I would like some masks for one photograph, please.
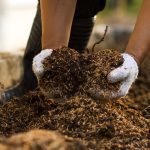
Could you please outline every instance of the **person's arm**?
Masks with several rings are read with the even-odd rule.
[[[57,49],[62,47],[63,46],[68,46],[70,36],[71,28],[75,11],[76,5],[77,0],[40,0],[41,8],[42,29],[42,51],[37,55],[33,58],[33,66],[32,64],[33,70],[34,72],[37,77],[38,81],[44,70],[43,65],[43,63],[44,59],[51,55],[53,51],[53,49]]]
[[[127,95],[132,84],[136,79],[138,75],[139,70],[138,67],[143,61],[146,56],[150,50],[150,18],[149,20],[150,14],[150,1],[148,0],[143,0],[143,1],[140,12],[137,19],[133,33],[132,33],[126,49],[124,53],[122,55],[124,59],[124,63],[119,67],[111,72],[110,73],[108,76],[108,78],[109,82],[114,83],[120,81],[121,83],[120,87],[118,91],[111,94],[110,98],[117,98]]]
[[[145,57],[150,50],[150,0],[143,0],[142,6],[140,12],[138,16],[134,30],[131,36],[126,49],[126,53],[133,55],[138,64],[141,64],[143,61]]]
[[[41,8],[42,27],[42,49],[46,49],[49,48],[53,49],[55,48],[59,48],[62,46],[68,46],[69,39],[70,35],[71,27],[75,11],[76,4],[77,0],[40,0]]]
[[[105,98],[113,99],[114,98],[119,98],[128,94],[130,88],[132,84],[136,79],[138,75],[139,70],[138,67],[143,61],[146,56],[150,50],[150,0],[143,0],[143,1],[140,12],[137,19],[133,33],[132,33],[129,41],[125,51],[122,55],[122,56],[124,60],[123,64],[119,67],[110,72],[108,76],[107,77],[109,82],[112,83],[120,82],[120,87],[118,91],[114,91],[110,92],[109,96]],[[100,99],[103,98],[101,94],[94,91],[91,95],[93,96],[91,97],[96,97]]]

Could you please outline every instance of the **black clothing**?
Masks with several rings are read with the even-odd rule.
[[[87,18],[94,17],[98,12],[103,10],[105,6],[106,2],[106,0],[77,0],[76,10],[75,13],[75,17],[80,18]]]

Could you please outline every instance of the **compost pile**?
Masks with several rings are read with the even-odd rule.
[[[61,83],[56,85],[64,96],[57,94],[58,97],[63,97],[63,101],[58,101],[54,99],[45,97],[41,91],[37,89],[36,91],[31,92],[20,98],[15,98],[1,107],[0,110],[0,135],[3,136],[0,140],[0,149],[3,150],[9,149],[16,150],[16,147],[25,147],[24,150],[35,150],[39,149],[44,150],[53,150],[54,145],[58,147],[54,149],[67,149],[68,145],[72,145],[70,149],[72,150],[93,149],[121,149],[148,149],[150,143],[149,142],[150,135],[149,134],[149,114],[148,109],[150,98],[147,93],[147,88],[143,90],[142,94],[134,92],[138,88],[139,82],[137,81],[134,85],[129,97],[122,98],[118,100],[104,103],[100,100],[94,99],[87,93],[88,89],[102,89],[105,94],[105,90],[118,90],[120,83],[110,85],[107,81],[107,74],[113,69],[122,64],[121,56],[117,51],[107,50],[107,54],[103,51],[99,52],[96,56],[94,54],[86,55],[79,55],[71,50],[69,53],[67,59],[73,55],[74,61],[73,59],[72,66],[75,62],[75,66],[73,70],[65,71],[66,75],[62,74],[61,79],[57,78],[57,73],[55,74],[56,78],[52,76],[48,78],[43,76],[43,79],[50,79],[52,84],[50,88],[54,86],[57,79]],[[41,129],[52,130],[50,131],[45,131],[37,130],[40,132],[37,137],[33,130],[28,133],[16,135],[15,134],[31,130],[34,129]],[[71,67],[64,63],[59,64],[60,73],[63,73],[63,67]],[[145,100],[144,105],[139,101],[139,97],[144,97],[144,93],[147,98],[143,99],[141,98],[141,102]],[[57,136],[58,141],[51,137],[53,133],[55,138]],[[99,82],[98,75],[103,81]],[[67,90],[69,86],[72,90]],[[43,136],[47,137],[44,141]],[[62,51],[66,51],[64,47]],[[65,79],[68,75],[68,80]],[[141,80],[140,85],[143,85]],[[63,85],[62,90],[60,85]],[[61,51],[58,55],[62,54]],[[68,86],[64,89],[65,85]],[[63,60],[65,57],[61,57]],[[99,68],[102,68],[101,72]],[[55,57],[57,56],[54,52]],[[46,71],[51,71],[47,69]],[[18,137],[20,137],[18,141]]]

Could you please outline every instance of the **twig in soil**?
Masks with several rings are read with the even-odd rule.
[[[94,50],[96,45],[102,43],[100,42],[104,41],[108,28],[108,26],[106,26],[105,31],[101,39],[93,45],[92,49],[92,53],[94,53]]]
[[[142,112],[146,111],[150,109],[150,105],[148,106],[142,110]]]

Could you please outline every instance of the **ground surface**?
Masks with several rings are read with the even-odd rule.
[[[21,148],[25,150],[38,150],[36,149],[45,150],[62,149],[66,150],[68,147],[72,150],[89,149],[96,149],[94,150],[105,149],[119,150],[127,149],[131,150],[135,149],[144,150],[150,148],[150,142],[149,144],[150,135],[149,131],[150,121],[150,78],[149,74],[150,69],[149,67],[150,57],[149,55],[140,72],[139,78],[134,84],[128,96],[124,98],[114,101],[108,101],[105,103],[92,98],[88,95],[86,93],[70,96],[64,101],[57,101],[47,98],[38,90],[30,93],[18,99],[16,98],[4,105],[0,109],[0,135],[2,136],[0,140],[0,150],[15,150]],[[41,130],[32,131],[28,133],[16,135],[14,134],[25,132],[34,129],[39,129]],[[40,129],[45,129],[48,131],[44,131]],[[68,146],[72,145],[71,148]]]

